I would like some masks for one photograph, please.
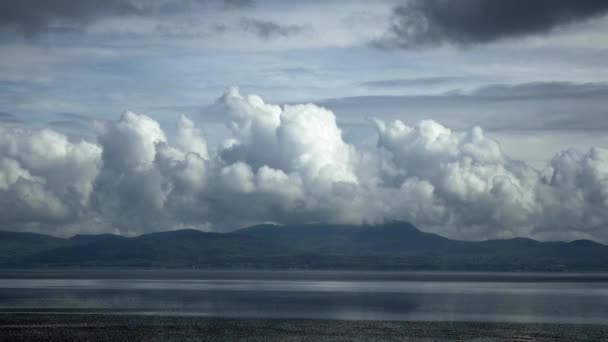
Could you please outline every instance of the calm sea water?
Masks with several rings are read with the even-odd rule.
[[[385,320],[475,321],[577,323],[608,324],[608,274],[566,274],[398,272],[274,271],[99,271],[84,270],[64,271],[0,271],[0,312],[78,312],[85,313],[108,312],[130,314],[188,315],[214,317],[297,318]]]

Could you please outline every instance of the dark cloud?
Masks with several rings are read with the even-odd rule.
[[[52,121],[48,123],[49,126],[60,130],[64,129],[73,130],[81,130],[90,129],[90,127],[80,122],[75,121],[63,120],[58,120],[56,121]]]
[[[125,0],[110,0],[106,1],[86,0],[73,1],[69,0],[47,0],[43,1],[33,0],[21,0],[17,1],[0,1],[0,25],[7,27],[13,27],[29,35],[34,34],[47,27],[53,25],[70,25],[81,26],[100,17],[111,15],[123,15],[134,14],[138,12],[138,8],[133,1]]]
[[[489,0],[463,0],[459,1],[439,0],[411,0],[407,4],[394,8],[392,25],[387,36],[375,42],[378,47],[401,48],[414,48],[445,43],[468,44],[485,43],[501,39],[548,32],[557,26],[577,22],[605,14],[608,10],[608,1],[602,0],[538,0],[534,1],[520,0],[501,1]]]
[[[608,129],[608,122],[605,118],[608,104],[608,84],[604,83],[534,82],[517,84],[491,84],[472,90],[457,89],[442,94],[391,96],[369,96],[347,97],[323,100],[320,104],[338,113],[347,114],[339,116],[339,123],[365,123],[370,114],[387,119],[401,118],[410,123],[430,118],[438,120],[452,128],[463,129],[479,124],[486,129],[493,131],[511,130],[516,131],[538,130],[542,131],[555,130],[578,130],[595,131]]]
[[[253,0],[224,0],[224,5],[226,9],[232,9],[249,8],[254,7],[255,4]]]
[[[1,0],[0,5],[0,28],[13,28],[30,37],[42,31],[67,31],[72,32],[76,29],[80,29],[91,22],[104,17],[127,16],[139,15],[144,16],[164,15],[182,12],[188,13],[206,9],[203,5],[212,4],[220,5],[225,9],[232,9],[247,8],[253,6],[253,0],[180,0],[174,1],[152,0],[143,1],[131,0],[106,0],[102,1],[94,0]]]
[[[515,99],[532,98],[536,99],[557,98],[562,98],[566,97],[573,98],[580,98],[602,96],[608,96],[608,84],[604,83],[585,83],[579,84],[568,82],[532,82],[528,83],[511,85],[497,84],[485,86],[474,91],[472,95],[479,97],[490,97],[508,99]]]
[[[54,114],[60,119],[57,121],[71,121],[83,123],[90,123],[94,120],[90,117],[85,115],[75,113],[63,112],[61,113]]]
[[[370,81],[362,83],[361,85],[372,88],[395,88],[415,86],[425,86],[441,84],[462,79],[461,77],[451,77],[448,76],[444,77],[426,77],[422,78],[400,79],[393,79]]]
[[[0,112],[0,123],[19,123],[22,121],[15,116],[15,115],[8,113],[4,112]]]
[[[282,25],[271,21],[259,20],[257,19],[244,17],[240,19],[239,25],[242,30],[253,33],[261,38],[268,39],[283,37],[287,37],[299,34],[305,31],[307,28],[300,25]]]

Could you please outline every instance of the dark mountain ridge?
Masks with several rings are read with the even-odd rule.
[[[542,242],[525,238],[473,242],[448,239],[438,235],[421,231],[411,224],[402,222],[391,222],[373,226],[330,225],[326,224],[276,225],[264,224],[241,229],[230,233],[213,233],[187,229],[146,234],[134,238],[110,234],[90,235],[76,235],[68,240],[40,234],[7,232],[0,232],[0,267],[145,267],[200,268],[264,268],[441,270],[532,271],[608,271],[608,246],[587,240],[568,242]]]

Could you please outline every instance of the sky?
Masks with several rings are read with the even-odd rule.
[[[129,235],[188,227],[209,231],[228,231],[259,222],[373,224],[394,220],[409,221],[424,230],[457,239],[478,240],[521,236],[544,240],[592,239],[608,244],[608,2],[599,0],[505,1],[479,0],[286,1],[270,0],[80,0],[0,0],[0,229],[68,236],[79,233],[113,233]]]

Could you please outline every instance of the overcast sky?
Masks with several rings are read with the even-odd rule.
[[[314,1],[298,2],[271,0],[106,0],[28,0],[0,2],[0,229],[36,231],[60,235],[106,232],[129,234],[186,227],[222,231],[260,222],[374,223],[398,219],[450,237],[475,240],[519,236],[550,240],[588,238],[608,243],[608,2],[600,0],[490,0]]]

